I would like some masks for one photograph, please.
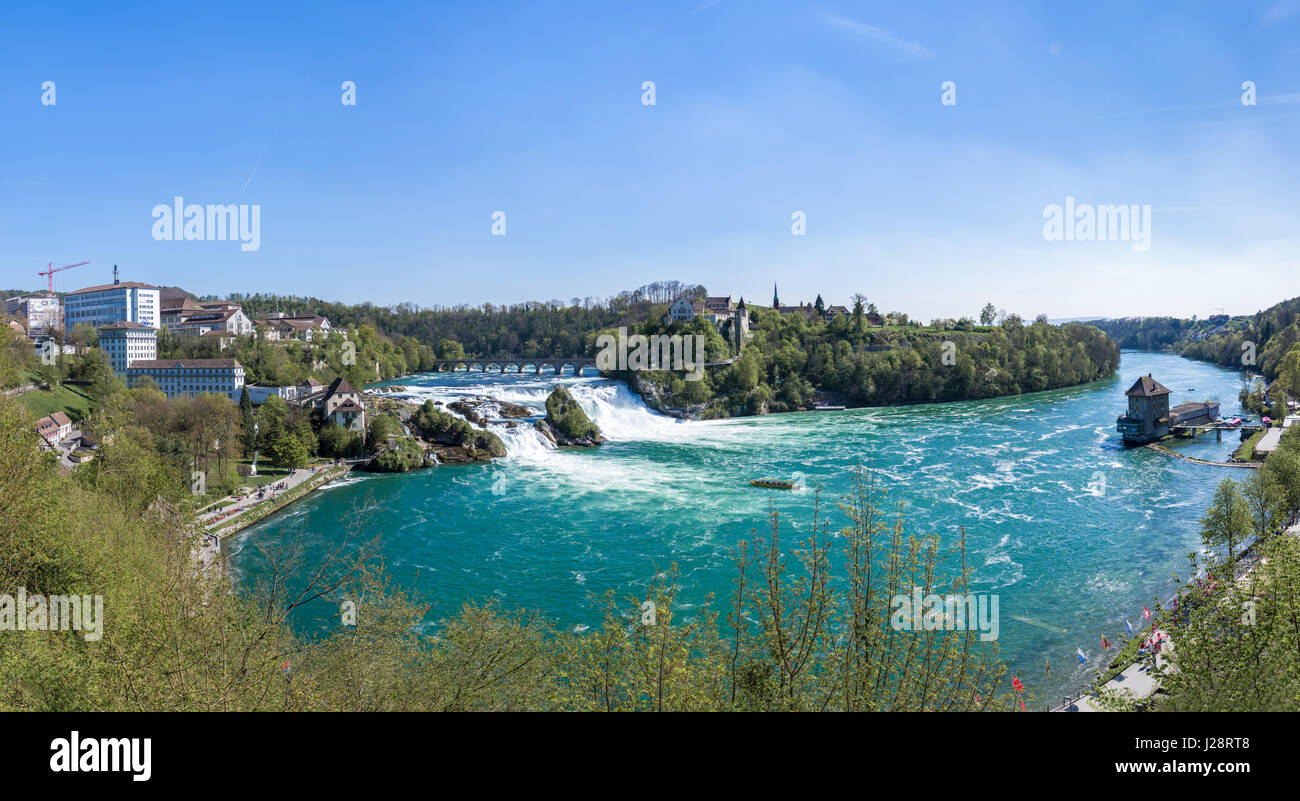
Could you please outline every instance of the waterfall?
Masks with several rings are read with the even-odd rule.
[[[402,379],[406,391],[390,395],[417,403],[430,399],[442,402],[444,411],[457,415],[446,406],[455,401],[488,396],[497,400],[527,407],[536,416],[514,420],[514,428],[501,419],[490,422],[487,428],[501,439],[507,450],[507,460],[539,461],[544,459],[557,447],[533,428],[533,421],[545,415],[545,402],[557,381],[554,377],[457,373],[448,378],[448,374],[437,374],[438,384],[413,384],[410,378]],[[686,439],[690,433],[682,421],[654,412],[622,383],[598,378],[566,378],[561,381],[609,441],[655,440],[670,441]]]

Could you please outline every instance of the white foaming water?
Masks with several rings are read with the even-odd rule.
[[[655,412],[648,408],[640,397],[631,392],[625,385],[603,382],[599,384],[575,385],[569,388],[575,399],[607,438],[614,441],[648,440],[675,441],[693,438],[697,435],[694,424],[689,426],[681,421]]]
[[[420,402],[430,399],[447,404],[460,400],[488,396],[498,400],[527,407],[539,417],[545,415],[545,402],[556,383],[563,384],[609,441],[649,441],[678,442],[693,441],[726,428],[718,423],[698,422],[687,423],[653,411],[624,384],[598,378],[572,378],[559,383],[554,378],[512,376],[494,380],[489,376],[475,376],[481,379],[473,384],[405,385],[407,390],[390,396]],[[498,422],[489,424],[490,429],[501,437],[510,455],[539,457],[554,449],[553,445],[533,429],[530,421],[518,421],[514,429]],[[744,441],[737,435],[736,442]]]
[[[704,485],[717,482],[717,475],[703,466],[676,464],[649,456],[629,456],[625,451],[617,458],[604,458],[601,449],[559,449],[533,427],[533,421],[545,415],[545,401],[556,384],[562,382],[609,442],[605,449],[620,442],[645,441],[685,444],[707,440],[711,448],[727,452],[730,439],[738,451],[745,440],[744,433],[720,422],[684,422],[653,411],[623,384],[599,378],[569,378],[509,376],[496,378],[477,375],[461,384],[456,378],[433,385],[405,384],[406,391],[388,395],[416,402],[433,399],[446,405],[458,400],[490,398],[527,407],[536,417],[510,421],[492,421],[487,426],[504,443],[508,455],[495,464],[502,471],[494,477],[493,491],[557,494],[576,499],[600,495],[606,503],[625,504],[645,512],[645,503],[663,503],[665,511],[689,503]]]

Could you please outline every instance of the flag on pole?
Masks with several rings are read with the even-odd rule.
[[[1143,609],[1143,620],[1151,619],[1152,616],[1150,611],[1144,606]]]
[[[1125,625],[1126,631],[1129,635],[1133,635],[1133,630],[1131,625],[1129,621],[1125,617]]]
[[[1111,644],[1104,635],[1101,635],[1102,645],[1103,649],[1111,647]]]
[[[1013,676],[1012,681],[1012,685],[1015,690],[1019,693],[1023,693],[1024,688],[1022,683],[1017,677]]]
[[[1076,655],[1080,663],[1086,663],[1087,659],[1084,653],[1081,648],[1076,648]]]

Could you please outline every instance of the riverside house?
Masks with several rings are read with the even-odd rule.
[[[1139,378],[1125,394],[1128,399],[1128,411],[1117,419],[1117,428],[1126,443],[1145,444],[1168,435],[1170,431],[1169,389],[1148,375]]]
[[[366,425],[364,403],[361,394],[344,378],[340,376],[324,389],[299,397],[299,403],[320,410],[323,419],[328,422],[334,422],[346,429],[364,432]]]

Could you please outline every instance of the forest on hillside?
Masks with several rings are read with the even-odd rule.
[[[1173,351],[1187,357],[1211,362],[1229,368],[1253,368],[1270,380],[1280,375],[1285,357],[1300,341],[1300,297],[1284,301],[1250,316],[1229,318],[1223,317],[1202,320],[1167,317],[1128,318],[1093,321],[1089,323],[1108,333],[1123,348]],[[1293,392],[1300,392],[1300,386],[1293,386]]]
[[[525,302],[516,304],[422,308],[409,302],[386,308],[371,303],[349,304],[325,301],[309,297],[234,293],[228,299],[242,305],[247,316],[258,317],[275,311],[290,314],[315,314],[327,317],[333,326],[368,325],[388,336],[404,336],[433,347],[438,357],[513,355],[528,358],[547,356],[572,356],[583,354],[588,332],[607,327],[641,323],[654,307],[665,306],[679,297],[703,298],[706,288],[677,281],[658,281],[606,298],[571,298],[567,304],[559,300]]]
[[[1041,319],[1029,324],[1012,314],[998,324],[962,330],[941,330],[919,326],[871,327],[858,305],[853,314],[828,321],[761,308],[751,309],[751,335],[737,360],[728,366],[707,371],[701,381],[689,381],[668,372],[651,373],[634,379],[654,406],[692,409],[692,416],[717,417],[787,411],[805,408],[827,392],[846,405],[869,406],[973,399],[1047,390],[1089,382],[1113,374],[1119,363],[1119,349],[1109,337],[1094,327],[1076,324],[1054,326]],[[645,335],[691,333],[693,323],[684,326],[647,322],[639,332]],[[729,341],[729,323],[716,342]],[[718,344],[709,339],[710,354],[717,352]]]

